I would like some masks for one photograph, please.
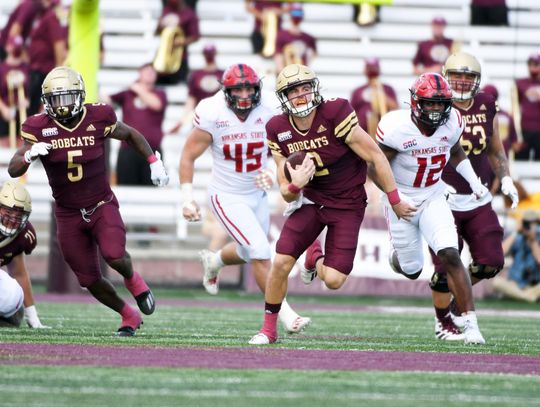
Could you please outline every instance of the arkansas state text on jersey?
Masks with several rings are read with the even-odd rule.
[[[255,184],[255,177],[259,174],[258,170],[266,167],[268,152],[265,125],[270,118],[278,113],[276,101],[263,93],[260,104],[251,111],[245,121],[241,121],[228,106],[222,92],[215,95],[200,102],[195,111],[194,125],[212,135],[213,141],[211,145],[213,160],[211,187],[218,191],[239,194],[249,194],[258,190]]]
[[[452,146],[458,142],[465,125],[460,114],[456,109],[452,109],[449,120],[441,126],[429,137],[423,135],[411,119],[409,108],[390,112],[383,116],[379,124],[376,137],[378,142],[399,152],[390,164],[399,190],[412,199],[415,205],[419,205],[432,196],[441,194],[446,184],[439,182],[442,172],[448,162]]]

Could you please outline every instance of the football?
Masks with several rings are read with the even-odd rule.
[[[296,169],[296,166],[301,164],[303,161],[306,155],[306,151],[298,151],[291,154],[291,155],[287,157],[287,162],[289,162],[290,163],[292,167]],[[291,175],[286,165],[284,167],[284,172],[285,176],[290,183],[291,180]]]

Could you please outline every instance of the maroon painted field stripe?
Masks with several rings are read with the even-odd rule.
[[[534,356],[442,353],[318,350],[299,350],[283,349],[272,346],[261,348],[254,347],[244,348],[212,347],[203,348],[183,347],[110,346],[4,343],[0,347],[0,365],[72,365],[95,366],[141,367],[257,369],[303,369],[308,370],[391,371],[465,372],[540,375],[540,357]]]

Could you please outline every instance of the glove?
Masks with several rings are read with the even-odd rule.
[[[150,164],[151,175],[151,179],[154,185],[159,186],[166,186],[169,181],[169,177],[166,172],[160,153],[157,150],[155,154],[157,160]]]
[[[264,190],[268,190],[273,187],[274,181],[274,173],[269,169],[259,169],[259,173],[255,178],[255,184],[257,188]]]
[[[506,176],[502,178],[501,183],[501,189],[502,193],[510,198],[512,202],[511,209],[515,209],[519,203],[519,195],[517,190],[512,180],[509,176]]]
[[[479,178],[477,182],[471,185],[470,186],[472,190],[472,193],[475,197],[477,201],[481,200],[484,196],[488,194],[489,192],[488,188],[483,185],[480,180]]]
[[[37,311],[34,305],[27,307],[24,310],[24,317],[27,324],[30,328],[39,329],[50,329],[50,327],[42,324],[37,314]]]
[[[43,156],[48,155],[49,151],[52,147],[52,144],[42,142],[38,142],[38,143],[33,144],[31,148],[24,153],[24,159],[27,164],[29,164],[35,160],[40,156]]]

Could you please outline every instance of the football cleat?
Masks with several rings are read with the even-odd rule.
[[[276,342],[277,338],[272,337],[268,337],[265,333],[259,332],[250,339],[248,343],[251,345],[266,345],[271,344]]]
[[[450,316],[446,316],[445,318],[440,319],[435,316],[435,334],[436,338],[440,340],[453,341],[457,341],[464,340],[465,336],[453,322]]]
[[[292,334],[299,333],[305,329],[305,328],[311,324],[311,319],[308,317],[304,317],[298,316],[290,323],[286,323],[282,321],[285,329],[287,333]]]
[[[469,313],[463,316],[464,320],[464,325],[463,332],[465,336],[464,340],[465,344],[477,344],[481,345],[485,344],[485,340],[482,335],[478,327],[476,315],[473,313]]]
[[[117,332],[117,336],[127,337],[131,337],[135,335],[135,331],[140,328],[143,323],[142,318],[139,313],[135,311],[135,313],[132,317],[128,318],[122,318],[122,323],[120,327]]]
[[[324,256],[319,240],[315,240],[308,248],[306,252],[304,264],[301,270],[300,276],[305,285],[310,285],[317,276],[316,263],[318,259]]]
[[[135,297],[135,299],[140,310],[146,315],[151,315],[155,310],[155,298],[151,290],[149,290],[142,293]]]
[[[216,255],[215,253],[209,250],[204,249],[199,252],[199,257],[202,263],[204,272],[203,279],[203,285],[207,292],[211,295],[217,295],[219,291],[219,287],[218,276],[220,268],[216,263],[215,257]]]

